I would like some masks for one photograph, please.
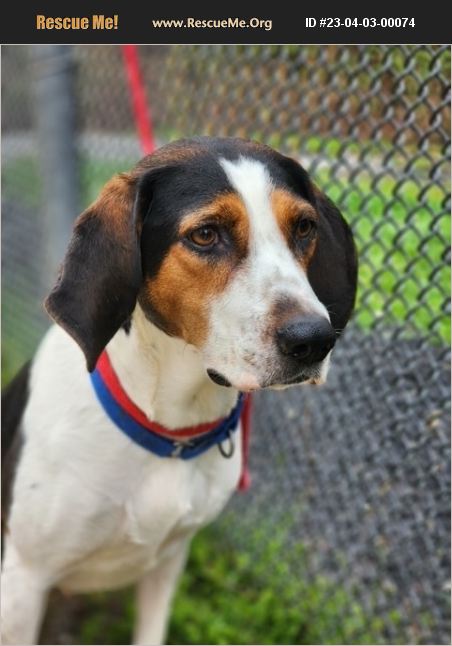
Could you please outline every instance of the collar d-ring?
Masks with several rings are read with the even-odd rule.
[[[226,458],[230,458],[233,456],[235,448],[234,440],[232,435],[230,431],[228,431],[228,434],[226,439],[224,442],[220,442],[218,445],[219,450],[222,456]],[[223,445],[227,440],[228,444],[227,448],[226,449]]]

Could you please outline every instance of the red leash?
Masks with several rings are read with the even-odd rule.
[[[147,103],[145,90],[139,62],[138,49],[136,45],[122,45],[122,50],[133,114],[137,131],[142,149],[145,154],[151,154],[155,149],[155,142],[150,109]],[[250,434],[251,430],[251,395],[247,395],[241,417],[242,429],[242,471],[238,487],[242,492],[250,487],[250,476],[248,467]]]
[[[242,431],[242,471],[238,486],[238,490],[245,491],[250,487],[251,481],[249,469],[249,449],[251,429],[252,398],[249,393],[245,400],[244,406],[241,417]]]
[[[140,68],[137,45],[121,45],[122,50],[131,102],[136,125],[142,149],[145,154],[151,154],[155,148],[155,143],[151,117],[149,107],[146,100],[146,95]]]

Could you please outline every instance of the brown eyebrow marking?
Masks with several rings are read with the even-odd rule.
[[[238,194],[232,192],[220,195],[210,202],[196,210],[191,212],[182,218],[179,229],[179,233],[183,235],[197,226],[202,226],[203,222],[209,219],[216,220],[234,225],[240,224],[244,229],[248,219],[245,206]]]
[[[249,238],[249,221],[245,205],[240,197],[237,193],[232,192],[220,195],[210,202],[202,207],[182,218],[179,229],[179,235],[182,237],[194,229],[208,223],[215,223],[226,226],[233,234],[238,256],[243,258],[247,254]]]
[[[276,188],[271,192],[271,203],[279,226],[287,239],[288,229],[292,227],[294,220],[303,215],[317,220],[318,216],[316,210],[308,201],[303,199],[284,189]]]
[[[279,227],[289,245],[293,234],[293,227],[296,220],[302,216],[308,217],[314,220],[318,221],[318,213],[310,203],[302,198],[295,195],[289,191],[284,189],[276,188],[271,192],[271,204]],[[315,241],[314,239],[298,261],[306,271],[315,250]]]

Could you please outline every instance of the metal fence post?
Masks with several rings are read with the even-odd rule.
[[[68,45],[34,46],[31,50],[36,68],[34,94],[35,98],[35,113],[41,178],[43,182],[45,235],[43,243],[42,282],[46,290],[54,280],[56,271],[62,259],[74,218],[79,212],[80,201],[79,184],[79,171],[76,136],[76,101],[74,84],[75,68],[72,48]]]

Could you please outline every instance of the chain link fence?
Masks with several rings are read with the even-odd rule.
[[[236,496],[214,529],[222,546],[245,551],[254,563],[266,563],[258,578],[261,586],[280,586],[287,612],[310,612],[320,643],[450,644],[450,420],[449,319],[450,236],[450,48],[443,46],[140,46],[139,53],[159,143],[192,135],[228,135],[259,139],[300,160],[324,191],[337,203],[354,231],[360,255],[360,285],[355,316],[337,349],[327,385],[318,390],[308,386],[283,393],[262,393],[255,398],[255,417],[251,451],[252,488],[246,495]],[[5,381],[33,351],[47,324],[40,302],[52,279],[48,274],[49,240],[53,240],[48,217],[49,188],[42,174],[43,160],[34,87],[43,73],[42,63],[28,47],[4,47],[2,60],[3,165],[3,372]],[[73,179],[82,208],[114,172],[131,167],[141,155],[134,129],[120,47],[78,46],[71,50],[77,125],[73,138],[79,161]],[[57,242],[62,257],[64,236]],[[309,643],[300,631],[298,643]]]

